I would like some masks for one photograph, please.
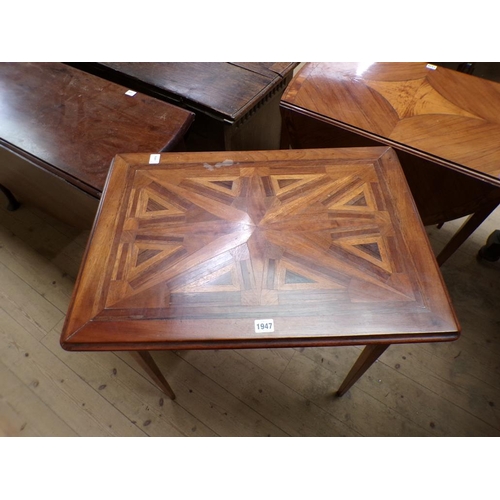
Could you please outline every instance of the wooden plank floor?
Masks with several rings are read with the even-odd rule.
[[[496,211],[441,269],[463,328],[462,337],[455,343],[391,346],[357,384],[342,398],[334,398],[333,394],[359,353],[361,348],[331,348],[158,352],[153,355],[178,396],[174,403],[161,393],[128,353],[68,353],[59,346],[59,335],[89,231],[75,230],[32,206],[24,205],[16,212],[6,212],[2,198],[0,212],[0,436],[11,436],[500,436],[500,264],[479,264],[474,256],[492,230],[500,228],[500,210]],[[427,228],[435,252],[439,250],[462,221],[455,221],[440,228]]]

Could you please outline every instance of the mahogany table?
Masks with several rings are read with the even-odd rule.
[[[438,224],[467,215],[472,215],[438,256],[438,261],[441,265],[500,203],[500,148],[497,140],[500,135],[500,84],[441,67],[424,63],[308,63],[301,68],[283,94],[281,105],[285,133],[284,143],[295,148],[389,145],[396,150],[424,224]]]
[[[158,164],[150,163],[150,154],[125,154],[115,158],[73,294],[61,338],[64,350],[138,350],[163,389],[173,398],[173,393],[147,351],[169,349],[258,348],[367,345],[337,393],[342,396],[390,344],[457,340],[459,327],[440,273],[395,153],[389,147],[368,148],[206,153],[165,153]]]
[[[100,197],[113,157],[120,152],[159,151],[171,150],[179,145],[194,118],[193,113],[137,92],[128,92],[129,89],[60,63],[0,63],[0,159],[2,166],[0,173],[0,182],[16,192],[23,191],[30,182],[35,183],[34,190],[38,188],[40,171],[48,172],[54,176],[96,198]],[[20,182],[18,176],[22,164],[15,158],[21,158],[32,167]]]
[[[196,114],[196,119],[186,140],[187,149],[191,151],[205,151],[261,149],[279,149],[281,121],[279,108],[280,98],[298,63],[282,62],[131,62],[102,62],[100,63],[69,63],[115,82],[190,110]]]

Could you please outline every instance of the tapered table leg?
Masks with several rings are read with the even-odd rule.
[[[486,207],[471,215],[464,223],[442,250],[436,258],[438,265],[441,267],[444,263],[458,248],[479,226],[491,213],[498,205],[498,200],[493,203],[486,206]]]
[[[336,394],[339,397],[344,395],[353,385],[367,370],[389,346],[389,344],[367,345],[362,352],[348,374]]]
[[[173,391],[159,368],[151,355],[148,351],[136,351],[137,359],[141,365],[145,370],[148,374],[155,382],[159,387],[164,392],[173,400],[175,399],[175,395]]]
[[[4,194],[7,199],[8,203],[7,210],[11,211],[15,211],[19,208],[20,204],[14,196],[11,191],[1,184],[0,185],[0,191]]]

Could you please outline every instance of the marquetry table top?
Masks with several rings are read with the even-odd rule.
[[[337,345],[452,340],[457,338],[459,329],[448,295],[395,153],[388,147],[366,148],[206,153],[162,153],[158,164],[147,154],[123,154],[114,160],[79,275],[61,339],[64,348],[78,350],[155,349]]]
[[[320,119],[331,120],[337,124],[378,141],[430,159],[440,160],[450,167],[500,186],[500,84],[453,70],[424,63],[306,63],[290,83],[282,97],[282,106],[298,108],[313,114]]]

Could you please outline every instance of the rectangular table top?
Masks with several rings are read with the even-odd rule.
[[[308,346],[455,340],[460,330],[444,284],[395,153],[390,147],[366,148],[208,153],[163,153],[158,164],[147,154],[125,154],[115,158],[85,255],[61,337],[62,347],[71,350],[117,350]]]
[[[0,63],[0,145],[36,163],[94,196],[99,196],[104,186],[111,161],[116,154],[123,152],[153,151],[158,152],[171,149],[182,139],[195,117],[191,112],[139,93],[127,95],[128,89],[61,63]]]
[[[500,84],[453,70],[424,63],[360,63],[308,63],[302,67],[290,83],[282,97],[282,105],[300,110],[383,143],[438,162],[474,177],[500,186]]]
[[[223,121],[236,122],[265,98],[276,87],[285,79],[289,77],[298,63],[267,62],[234,63],[222,62],[102,62],[98,63],[76,63],[81,67],[95,72],[114,81],[173,102],[194,111],[200,111]]]

